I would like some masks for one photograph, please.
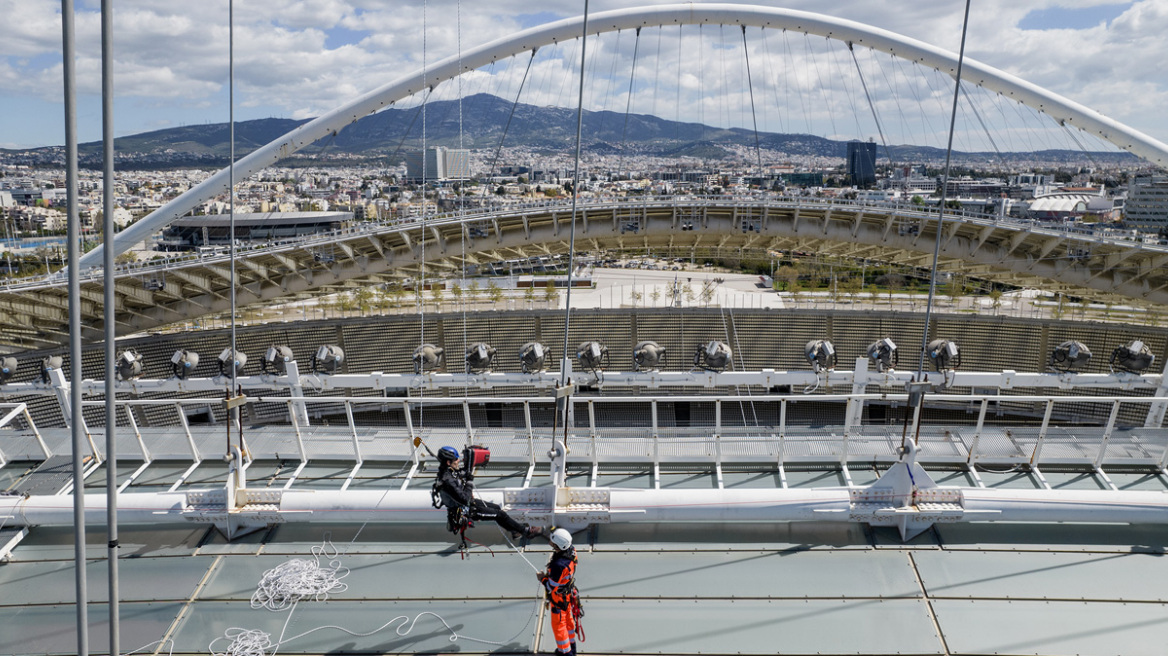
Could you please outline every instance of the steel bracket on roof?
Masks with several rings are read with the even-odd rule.
[[[605,488],[546,487],[504,490],[504,502],[509,511],[524,518],[530,522],[573,528],[580,528],[594,523],[607,524],[611,522],[612,518],[610,489]]]

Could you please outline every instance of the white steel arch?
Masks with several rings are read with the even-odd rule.
[[[803,11],[748,5],[722,4],[675,4],[615,10],[593,14],[589,19],[590,35],[659,25],[727,24],[798,31],[856,44],[956,75],[957,54],[892,32],[853,21]],[[297,128],[240,159],[235,166],[237,177],[245,177],[272,165],[304,147],[417,92],[495,61],[557,42],[578,38],[584,17],[576,17],[534,27],[442,60],[426,70],[417,70],[357,98]],[[1168,145],[1075,102],[985,64],[966,58],[963,79],[1024,103],[1062,123],[1085,130],[1159,166],[1168,166]],[[229,189],[229,172],[225,168],[117,235],[114,246],[118,255],[193,209],[196,205]],[[81,257],[80,268],[100,266],[103,247],[98,247]]]

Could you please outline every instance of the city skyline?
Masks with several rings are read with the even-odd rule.
[[[321,0],[236,8],[236,119],[314,116],[422,64],[423,50],[428,64],[458,52],[459,22],[463,50],[515,31],[580,13],[575,3],[551,3],[539,14],[524,13],[526,5],[494,3],[488,8],[443,2],[405,7],[371,1]],[[974,8],[967,55],[1080,102],[1163,140],[1159,109],[1168,99],[1168,82],[1158,76],[1155,63],[1168,48],[1158,36],[1168,24],[1168,7],[1154,0],[1126,3],[1076,2],[1071,10],[1044,3],[1021,8],[1004,3]],[[227,121],[227,56],[226,1],[209,6],[177,6],[144,0],[129,6],[115,6],[115,122],[118,136],[174,126]],[[0,147],[20,148],[62,144],[59,6],[52,2],[0,0],[0,8],[13,17],[0,50],[0,82],[9,90],[0,99]],[[960,33],[960,6],[890,11],[890,3],[843,3],[830,7],[830,14],[897,32],[956,52]],[[84,141],[100,139],[100,74],[97,1],[78,1],[79,138]],[[678,91],[703,96],[703,103],[678,103],[676,118],[737,127],[750,120],[736,109],[718,107],[729,89],[681,78],[692,63],[677,55],[663,63],[674,67]],[[513,62],[503,70],[484,70],[465,77],[463,94],[488,86],[514,88],[524,67]],[[592,50],[614,69],[632,56],[633,39],[615,35]],[[539,55],[540,79],[561,79],[570,69],[575,53],[565,49]],[[620,90],[594,90],[585,102],[593,108],[625,109]],[[805,114],[806,131],[834,138],[860,136]],[[723,33],[693,31],[682,36],[707,47],[729,49],[732,40]],[[524,102],[564,102],[565,92],[555,95],[544,81],[541,91],[531,82]],[[649,91],[637,89],[632,98],[633,112],[649,113]],[[755,64],[754,85],[764,87],[765,65]],[[811,2],[792,2],[790,8],[819,11]],[[593,13],[619,6],[606,1],[590,7]],[[1111,61],[1125,61],[1124,73],[1116,77]],[[764,129],[779,131],[784,127],[780,116]],[[455,84],[434,93],[458,94]],[[629,82],[627,70],[611,74]],[[661,50],[661,35],[648,44]]]

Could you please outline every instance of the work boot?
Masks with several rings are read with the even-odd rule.
[[[541,526],[529,526],[531,525],[525,527],[525,536],[529,539],[540,537],[546,538],[549,534],[545,528]]]
[[[573,642],[570,643],[570,648],[569,655],[572,656],[577,656],[577,643],[573,641]]]

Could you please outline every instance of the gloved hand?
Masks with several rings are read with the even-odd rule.
[[[537,579],[540,583],[544,583],[547,579],[548,577],[546,573],[542,572],[537,572],[536,575]]]

